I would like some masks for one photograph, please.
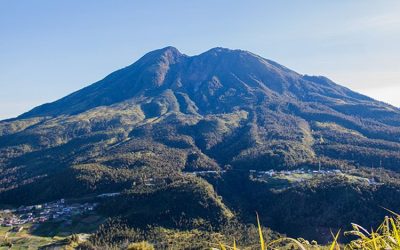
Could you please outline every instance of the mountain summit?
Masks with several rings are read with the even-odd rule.
[[[133,98],[152,96],[156,95],[168,89],[186,94],[200,107],[205,107],[201,112],[210,112],[209,108],[224,108],[228,111],[234,107],[230,104],[226,105],[227,101],[241,101],[245,99],[255,105],[260,104],[263,99],[282,99],[283,103],[293,98],[303,101],[325,101],[335,105],[338,99],[342,102],[368,102],[379,108],[386,106],[335,84],[326,78],[305,76],[299,74],[279,64],[246,51],[221,48],[215,48],[196,56],[190,57],[180,53],[175,47],[168,47],[149,52],[132,65],[112,73],[103,79],[83,89],[69,95],[53,103],[42,105],[18,117],[25,118],[41,116],[55,116],[63,114],[76,114],[100,106],[107,106]],[[216,105],[217,100],[221,105]]]
[[[348,166],[381,167],[397,170],[400,164],[400,110],[396,108],[352,91],[331,81],[325,77],[302,75],[279,64],[246,51],[215,48],[195,56],[186,56],[173,47],[168,47],[148,53],[131,65],[112,73],[101,80],[52,103],[42,105],[12,120],[0,122],[0,199],[10,202],[17,202],[14,193],[21,189],[28,190],[32,187],[48,189],[60,184],[54,180],[64,173],[74,180],[85,183],[85,178],[94,172],[104,172],[99,182],[111,173],[127,180],[145,170],[163,176],[167,174],[198,170],[247,169],[287,169],[324,162],[327,166],[338,167]],[[120,190],[126,185],[113,183],[112,188],[99,185],[104,189]],[[98,192],[97,188],[91,189],[86,182],[82,187],[83,192]],[[50,199],[44,191],[42,196],[28,199]],[[61,193],[53,192],[51,197],[60,197]]]

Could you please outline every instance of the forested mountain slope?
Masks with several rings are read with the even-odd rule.
[[[221,170],[236,171],[279,169],[295,169],[303,167],[348,168],[381,167],[395,172],[400,169],[400,109],[372,99],[341,86],[324,77],[299,74],[277,63],[246,51],[215,48],[196,56],[187,56],[170,46],[147,54],[131,65],[112,73],[103,79],[52,103],[42,105],[16,118],[0,122],[0,203],[32,203],[64,197],[72,197],[95,193],[129,190],[149,181],[160,183],[161,188],[183,186],[187,192],[194,192],[182,179],[188,178],[185,173],[202,170]],[[189,182],[208,190],[201,194],[225,215],[230,213],[207,183],[193,181],[191,176]]]

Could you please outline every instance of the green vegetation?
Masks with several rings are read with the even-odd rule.
[[[124,194],[109,200],[99,206],[100,212],[109,216],[118,216],[127,219],[132,226],[143,228],[152,225],[183,229],[204,228],[208,229],[214,227],[231,219],[234,215],[225,205],[222,200],[215,192],[212,186],[204,180],[191,176],[187,176],[174,180],[171,184],[165,183],[164,185],[135,187]]]
[[[120,191],[121,186],[125,188],[121,195],[101,200],[97,212],[103,217],[119,217],[125,220],[130,227],[145,230],[148,225],[176,230],[191,230],[198,229],[205,232],[221,230],[220,225],[228,223],[233,220],[240,224],[254,223],[254,211],[258,211],[265,224],[273,230],[296,238],[301,237],[309,240],[314,239],[323,244],[331,239],[330,229],[336,232],[339,228],[351,230],[345,226],[355,221],[367,227],[376,227],[385,213],[380,206],[395,210],[400,206],[400,201],[392,198],[400,195],[399,174],[387,170],[362,168],[346,170],[339,174],[326,176],[322,175],[312,176],[296,175],[281,176],[265,181],[249,177],[249,172],[231,170],[223,173],[201,177],[185,174],[170,173],[166,176],[161,170],[159,176],[150,174],[151,172],[158,173],[151,167],[133,169],[108,167],[88,164],[74,168],[74,174],[60,175],[59,182],[64,182],[66,188],[59,191],[68,194],[78,193],[85,194]],[[41,235],[48,235],[52,231],[62,232],[56,224],[48,225],[49,230],[43,230]],[[72,233],[81,231],[79,222],[71,224],[73,228],[64,230]],[[369,184],[370,178],[383,185]],[[40,198],[39,189],[34,189]],[[53,193],[58,190],[52,188]],[[69,193],[67,187],[71,188]]]
[[[258,226],[233,224],[221,226],[222,231],[216,232],[210,232],[198,230],[180,231],[163,228],[148,228],[144,231],[128,227],[128,226],[120,221],[110,221],[105,224],[85,242],[79,245],[79,249],[188,249],[217,249],[224,250],[228,249],[257,250],[269,250],[280,249],[287,250],[291,249],[312,250],[338,250],[342,249],[355,250],[376,250],[391,249],[395,250],[400,248],[400,215],[392,213],[395,216],[386,216],[383,222],[378,226],[376,230],[367,230],[356,224],[352,224],[351,230],[342,233],[342,229],[330,234],[330,244],[320,245],[315,241],[310,241],[300,238],[295,239],[281,235],[275,234],[262,227],[257,217]],[[341,239],[349,237],[348,243],[340,243]]]
[[[105,219],[100,216],[92,214],[87,215],[74,217],[71,221],[66,222],[52,221],[42,223],[37,227],[33,230],[30,230],[32,234],[40,236],[46,236],[55,237],[59,236],[64,237],[74,234],[79,233],[90,233],[94,231],[103,223]]]
[[[22,225],[25,229],[20,232],[9,232],[11,227],[0,227],[0,249],[5,250],[10,248],[13,249],[37,249],[42,246],[50,244],[60,240],[64,239],[64,237],[51,237],[37,236],[30,233],[30,229],[31,225],[27,224],[26,225]]]
[[[86,240],[90,233],[94,232],[104,221],[104,218],[91,214],[75,216],[71,221],[71,223],[64,222],[50,221],[38,224],[26,224],[20,225],[24,229],[19,232],[14,232],[14,227],[8,227],[0,226],[0,249],[8,249],[12,247],[11,249],[47,249],[51,247],[59,247],[62,249],[75,249],[80,244]]]
[[[345,249],[352,250],[367,250],[400,249],[400,215],[399,215],[390,211],[396,217],[390,217],[386,216],[384,220],[374,232],[373,228],[369,231],[362,227],[356,224],[352,224],[352,230],[344,233],[345,236],[353,236],[353,240],[346,244],[339,244],[338,240],[340,235],[340,229],[335,235],[332,233],[333,242],[328,246],[319,246],[315,241],[311,243],[303,239],[297,239],[284,237],[269,242],[265,242],[258,217],[257,218],[260,240],[258,249],[264,250],[271,249],[283,249],[320,250],[324,249],[335,250]],[[231,249],[235,250],[244,249],[254,249],[250,247],[240,247],[236,245],[236,240],[234,240],[232,248],[222,243],[219,243],[221,250]]]
[[[302,75],[278,64],[245,51],[216,48],[197,56],[189,57],[170,47],[149,53],[137,62],[108,76],[102,80],[55,102],[38,107],[17,118],[0,122],[0,203],[2,207],[38,204],[63,198],[95,197],[100,194],[116,192],[122,194],[99,202],[99,217],[122,218],[130,229],[145,230],[149,227],[166,229],[169,235],[185,233],[188,241],[207,233],[217,234],[234,224],[243,226],[254,222],[254,211],[259,211],[260,216],[271,229],[294,238],[316,239],[323,244],[331,240],[330,228],[335,231],[355,221],[368,227],[376,227],[385,213],[379,206],[395,210],[400,206],[400,122],[400,110],[349,90],[325,78]],[[294,170],[299,168],[332,170],[339,169],[343,173],[332,176],[289,175],[265,180],[249,177],[249,170]],[[62,233],[61,225],[43,225],[42,234]],[[83,230],[81,224],[77,222],[63,232],[75,233]],[[152,242],[150,238],[139,237],[125,243],[147,241]],[[203,170],[214,171],[213,174],[201,175],[195,173]],[[236,239],[239,245],[247,245],[245,240]],[[91,230],[100,223],[100,219],[94,221]]]
[[[390,211],[393,216],[386,216],[384,220],[376,229],[368,230],[356,224],[352,224],[352,228],[342,234],[340,229],[336,234],[331,233],[331,242],[327,245],[320,245],[315,241],[310,242],[301,238],[296,239],[276,234],[262,227],[257,215],[257,226],[236,224],[221,225],[221,230],[217,232],[204,231],[195,229],[182,231],[158,227],[149,227],[145,230],[131,228],[124,222],[117,220],[111,220],[100,226],[98,230],[89,237],[75,234],[65,238],[57,237],[40,237],[29,234],[27,230],[17,233],[7,233],[5,229],[0,227],[0,249],[51,249],[57,247],[61,249],[116,249],[139,250],[170,249],[219,249],[223,250],[230,249],[254,250],[258,249],[265,250],[283,249],[320,250],[346,249],[353,250],[367,250],[400,249],[400,215]],[[350,241],[346,243],[339,243],[342,237],[350,237]]]
[[[99,228],[99,230],[90,237],[81,247],[85,249],[91,249],[95,248],[100,249],[114,248],[125,249],[133,242],[141,242],[146,241],[152,244],[157,249],[209,249],[215,246],[219,242],[231,242],[234,238],[240,243],[252,246],[257,246],[258,242],[257,231],[257,227],[253,225],[246,225],[234,223],[219,225],[220,231],[214,231],[194,229],[188,230],[178,230],[161,227],[148,227],[144,229],[133,228],[129,226],[124,222],[116,220],[110,220]],[[267,228],[263,228],[263,233],[268,241],[281,237]]]

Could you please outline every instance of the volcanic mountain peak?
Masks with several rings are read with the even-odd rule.
[[[282,92],[284,88],[281,83],[287,83],[288,79],[298,78],[299,75],[274,62],[269,61],[249,52],[241,50],[233,50],[222,48],[215,48],[196,56],[186,56],[173,47],[168,47],[148,53],[131,65],[115,72],[101,80],[83,89],[73,93],[55,102],[40,106],[20,116],[22,118],[41,116],[56,116],[62,114],[76,114],[100,106],[106,106],[135,97],[142,96],[154,95],[167,88],[187,92],[192,97],[202,98],[201,102],[207,102],[210,95],[218,97],[229,91],[241,92],[245,93],[251,92],[255,89],[265,89],[269,88],[275,91]]]
[[[324,77],[304,76],[293,71],[277,63],[244,50],[234,50],[218,47],[195,56],[188,56],[181,53],[174,47],[169,46],[148,53],[131,65],[109,75],[102,80],[52,103],[40,106],[20,116],[20,118],[47,116],[53,117],[62,114],[77,114],[101,106],[107,106],[131,99],[144,98],[155,98],[168,89],[174,95],[184,96],[185,101],[183,106],[191,105],[201,113],[224,112],[229,112],[239,107],[264,104],[275,102],[283,103],[288,102],[312,102],[316,101],[326,106],[348,103],[368,102],[373,105],[383,106],[373,100],[336,84]]]

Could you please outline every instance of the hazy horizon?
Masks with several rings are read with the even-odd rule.
[[[0,1],[0,26],[1,30],[0,49],[0,120],[16,116],[38,105],[56,100],[103,78],[110,73],[132,63],[149,51],[167,46],[173,46],[188,55],[196,55],[214,47],[222,47],[247,50],[277,62],[302,74],[325,76],[346,87],[384,102],[400,107],[400,50],[398,46],[400,39],[400,1],[351,1],[339,0],[334,3],[326,1],[279,1],[254,1],[242,3],[204,1],[193,3],[178,0],[156,5],[150,2],[110,1],[78,1],[58,2],[50,1],[30,2]]]

